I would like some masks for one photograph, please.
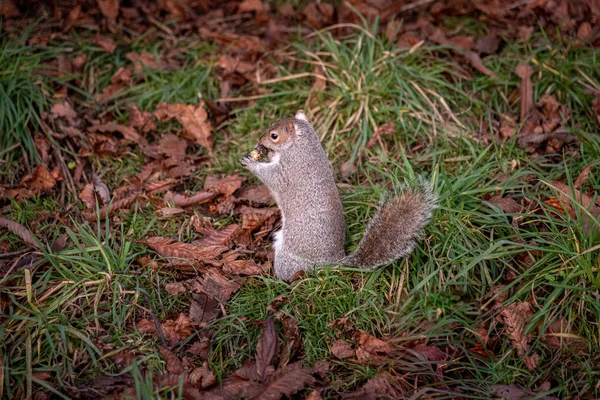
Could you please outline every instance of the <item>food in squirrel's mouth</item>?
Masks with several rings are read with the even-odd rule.
[[[262,144],[258,143],[253,150],[249,153],[250,157],[256,161],[260,160],[266,156],[268,152],[268,149],[264,146]]]

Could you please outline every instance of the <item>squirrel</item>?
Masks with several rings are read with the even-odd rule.
[[[315,266],[330,265],[346,265],[369,269],[375,269],[407,255],[412,251],[432,216],[437,200],[430,183],[424,181],[397,189],[394,194],[384,195],[375,215],[367,225],[364,235],[355,251],[347,255],[345,249],[345,234],[346,230],[342,202],[334,178],[332,167],[316,132],[301,109],[292,118],[284,119],[272,124],[259,140],[253,151],[240,160],[243,166],[255,175],[270,189],[281,212],[282,228],[274,234],[273,247],[275,252],[274,269],[277,278],[290,282],[298,271],[311,271]],[[259,161],[266,155],[269,162]]]

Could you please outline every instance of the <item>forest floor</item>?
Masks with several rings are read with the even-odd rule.
[[[590,399],[600,397],[600,14],[598,1],[407,1],[293,2],[188,0],[184,1],[101,0],[42,2],[2,1],[0,32],[0,398],[182,398],[186,399],[289,398],[341,398]],[[294,114],[304,108],[332,162],[346,211],[349,250],[357,243],[384,190],[421,176],[433,182],[440,204],[422,242],[410,256],[375,271],[325,267],[287,283],[273,279],[271,234],[279,225],[279,213],[268,190],[238,162],[272,122]]]

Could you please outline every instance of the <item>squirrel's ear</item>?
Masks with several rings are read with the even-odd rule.
[[[295,116],[296,119],[302,120],[308,122],[308,121],[305,114],[303,110],[298,110]]]
[[[291,119],[287,121],[286,131],[287,131],[289,135],[293,135],[293,134],[297,133],[296,127],[295,126],[292,120]]]

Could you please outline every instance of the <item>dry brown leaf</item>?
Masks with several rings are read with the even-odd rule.
[[[506,213],[512,214],[513,213],[519,213],[522,211],[522,207],[513,199],[509,197],[503,197],[499,195],[490,198],[489,202],[499,207]]]
[[[529,64],[524,62],[520,62],[517,66],[515,71],[517,75],[521,78],[521,82],[519,87],[520,97],[520,121],[523,122],[531,110],[533,103],[533,91],[532,87],[531,76],[533,73],[533,69]]]
[[[316,382],[316,380],[312,375],[313,370],[310,368],[303,368],[300,363],[296,363],[287,365],[277,370],[273,376],[269,379],[269,383],[265,386],[260,394],[255,398],[266,399],[279,399],[285,396],[290,397],[295,393]]]
[[[316,390],[314,390],[307,396],[306,400],[322,400],[322,398],[318,391]]]
[[[29,229],[15,221],[5,218],[0,216],[0,226],[9,230],[19,237],[27,244],[33,247],[38,248],[38,244],[39,240],[29,231]]]
[[[276,353],[278,346],[278,338],[273,319],[269,318],[266,321],[261,332],[256,348],[256,368],[259,378],[263,380],[266,376],[267,367],[271,365],[273,358]]]
[[[535,354],[531,355],[527,355],[529,348],[529,339],[524,332],[524,328],[530,321],[533,314],[533,308],[530,302],[517,302],[509,305],[499,313],[500,314],[506,327],[506,331],[513,346],[517,353],[518,357],[523,358],[528,369],[532,371],[536,369],[539,355]]]
[[[370,353],[376,353],[389,354],[391,350],[390,344],[369,334],[360,332],[359,343],[364,349]]]
[[[300,330],[299,326],[297,322],[294,318],[283,316],[281,320],[283,328],[283,335],[287,342],[285,346],[282,346],[281,353],[279,359],[279,365],[285,365],[293,358],[300,346]]]
[[[79,199],[83,202],[87,209],[89,210],[94,208],[96,204],[96,199],[94,193],[94,188],[92,183],[87,183],[82,190],[79,195]]]
[[[187,260],[202,260],[200,261],[214,260],[219,255],[228,249],[226,246],[212,245],[214,246],[200,246],[179,242],[169,238],[159,237],[151,237],[139,242],[146,244],[163,257],[168,258],[177,258]]]
[[[3,17],[7,19],[15,18],[20,16],[21,15],[19,10],[16,5],[15,6],[14,0],[3,0],[1,5],[1,9],[0,10]]]
[[[190,306],[190,316],[195,322],[200,323],[204,322],[204,323],[216,320],[221,313],[221,308],[218,300],[214,299],[203,293],[199,294],[193,294],[194,299]]]
[[[164,207],[160,209],[155,212],[161,215],[160,216],[167,218],[180,214],[185,213],[185,210],[181,208],[173,207]]]
[[[249,12],[258,12],[262,11],[263,7],[263,4],[261,0],[243,0],[238,6],[238,13]]]
[[[204,186],[204,190],[208,190],[224,195],[228,197],[232,196],[235,191],[240,188],[245,178],[237,175],[227,176],[222,178],[218,178],[213,176],[208,176],[205,181]]]
[[[134,193],[124,198],[113,202],[106,205],[99,210],[98,213],[92,212],[83,213],[84,218],[88,221],[94,221],[98,219],[103,220],[108,216],[112,215],[117,211],[130,206],[138,199],[139,193]]]
[[[242,260],[234,259],[238,257],[238,254],[233,254],[229,257],[223,257],[223,271],[227,274],[232,275],[247,276],[260,275],[265,272],[262,268],[258,266],[254,260],[248,260],[240,259]]]
[[[234,281],[227,278],[216,268],[210,268],[204,273],[202,277],[198,277],[197,279],[200,286],[200,291],[217,300],[223,303],[227,302],[233,293],[239,289],[240,285]]]
[[[102,50],[108,53],[113,53],[114,51],[117,47],[117,45],[113,39],[108,37],[97,34],[94,41],[94,44],[98,45]]]
[[[486,75],[495,79],[498,79],[498,75],[494,72],[487,68],[483,63],[479,55],[472,51],[466,51],[463,55],[467,61],[471,64],[471,66],[480,72]]]
[[[578,189],[587,182],[588,179],[591,171],[592,166],[596,163],[592,162],[584,168],[576,179],[573,184],[574,189]]]
[[[138,143],[142,140],[142,136],[133,129],[129,127],[122,125],[114,123],[106,123],[108,124],[94,125],[90,126],[89,129],[91,132],[95,132],[99,131],[104,133],[109,132],[117,132],[121,133],[126,140],[133,142]]]
[[[111,195],[110,191],[105,183],[94,173],[92,173],[92,178],[94,189],[94,190],[98,195],[102,201],[103,204],[108,204],[110,201],[112,196]]]
[[[120,0],[97,0],[100,10],[104,16],[111,20],[115,20],[119,13]]]
[[[142,132],[147,133],[156,130],[156,124],[153,118],[151,113],[147,111],[140,111],[135,103],[129,103],[129,115],[128,126],[132,128],[141,130]]]
[[[217,382],[216,378],[214,374],[209,367],[206,361],[199,367],[197,367],[190,372],[189,378],[188,378],[191,384],[199,388],[204,389],[213,385]]]
[[[174,352],[171,351],[162,346],[158,345],[159,351],[166,365],[166,369],[169,373],[178,374],[182,374],[184,371],[184,369],[181,361]]]
[[[375,130],[372,136],[367,143],[367,148],[371,148],[378,143],[382,144],[381,143],[381,137],[383,136],[390,135],[396,132],[395,122],[391,120],[382,125]]]
[[[174,346],[179,343],[184,339],[190,336],[194,327],[196,324],[192,319],[184,314],[180,314],[176,320],[169,320],[165,321],[162,325],[162,329],[165,337],[170,346]]]
[[[185,135],[192,140],[211,151],[213,139],[211,135],[212,127],[205,109],[205,104],[201,101],[199,105],[195,106],[191,104],[171,104],[161,103],[157,108],[154,114],[156,118],[162,121],[166,121],[175,118],[183,126]]]
[[[60,169],[55,168],[52,172],[47,169],[45,165],[39,165],[33,172],[33,174],[28,176],[24,177],[20,183],[20,187],[25,187],[31,190],[36,194],[42,193],[47,191],[53,188],[56,184],[58,179],[62,179]]]
[[[144,68],[157,69],[163,69],[163,62],[158,57],[151,53],[145,52],[141,53],[131,52],[126,53],[126,58],[131,61],[134,66],[135,72],[141,72]]]
[[[274,201],[273,197],[270,191],[266,185],[262,184],[255,187],[248,187],[240,189],[236,196],[239,200],[248,201],[252,205],[258,206],[261,205],[268,205],[273,203]]]
[[[430,345],[420,344],[415,346],[412,350],[424,356],[431,361],[442,361],[446,359],[446,355],[441,349],[436,346]]]
[[[53,118],[61,117],[66,119],[70,121],[77,117],[77,115],[75,111],[72,107],[69,102],[66,101],[62,103],[57,103],[52,106],[51,110],[50,110]]]
[[[165,200],[172,202],[173,205],[177,207],[187,207],[193,205],[203,204],[209,202],[218,196],[218,193],[212,192],[198,192],[197,194],[189,197],[180,194],[174,193],[167,193],[165,196]]]
[[[219,230],[215,230],[212,226],[208,226],[204,227],[202,233],[204,237],[195,243],[203,246],[218,245],[230,247],[233,243],[233,239],[238,233],[241,227],[237,224],[231,224],[226,227]]]
[[[344,359],[355,357],[356,353],[353,344],[349,343],[342,339],[339,339],[332,343],[331,350],[331,355],[341,360]]]

